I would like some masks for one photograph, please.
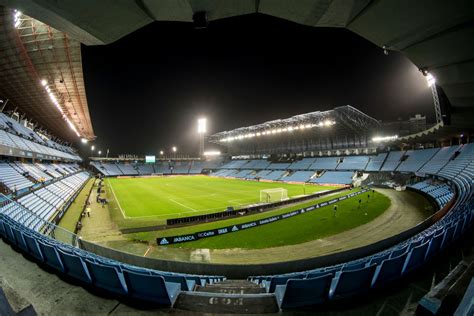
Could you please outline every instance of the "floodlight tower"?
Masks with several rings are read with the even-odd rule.
[[[437,90],[436,81],[436,80],[433,75],[428,72],[425,73],[425,74],[428,86],[429,87],[431,88],[434,104],[436,120],[437,124],[442,123],[442,116],[439,99]]]
[[[198,130],[197,130],[199,137],[199,152],[200,156],[202,156],[204,152],[204,136],[207,131],[207,119],[205,118],[200,118],[196,121],[198,122]]]

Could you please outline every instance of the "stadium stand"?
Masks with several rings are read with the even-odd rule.
[[[223,169],[240,169],[244,165],[250,161],[244,160],[232,160],[222,166],[220,167]]]
[[[53,164],[35,163],[36,167],[42,171],[48,174],[54,178],[58,178],[62,176],[62,174],[57,170]]]
[[[351,184],[352,182],[352,178],[354,174],[354,172],[350,171],[325,171],[320,177],[316,177],[312,178],[309,182],[311,183],[326,184]]]
[[[335,170],[338,164],[339,157],[322,157],[321,158],[317,158],[313,164],[308,168],[311,170]]]
[[[365,170],[370,158],[369,156],[351,156],[347,157],[341,157],[341,162],[337,165],[337,170]]]
[[[444,147],[439,150],[434,157],[433,157],[418,171],[422,172],[431,173],[433,174],[436,173],[445,166],[457,151],[459,151],[462,146],[456,145],[457,146]]]
[[[397,167],[396,171],[405,172],[416,172],[432,158],[439,150],[437,147],[432,149],[416,150],[409,150],[405,152],[406,159],[402,161],[398,167]]]
[[[21,190],[30,187],[35,184],[32,182],[15,169],[9,164],[4,162],[0,162],[0,180],[10,191]]]
[[[374,157],[375,156],[370,157],[369,161],[365,169],[365,171],[380,171],[380,169],[382,166],[387,156],[387,153],[379,153],[378,155]]]
[[[404,154],[404,151],[391,151],[388,155],[383,165],[380,170],[381,171],[394,171],[398,166],[399,165]]]
[[[440,208],[444,207],[454,196],[454,194],[448,185],[442,182],[436,182],[427,180],[408,186],[412,188],[426,193],[433,197],[437,202]]]
[[[249,174],[253,172],[253,170],[241,170],[236,173],[231,175],[227,175],[227,176],[231,176],[237,178],[246,178]]]
[[[271,163],[270,165],[266,167],[266,169],[275,170],[284,170],[289,169],[289,168],[291,164],[289,163]]]
[[[302,160],[296,161],[291,164],[288,169],[293,170],[305,170],[309,169],[311,165],[315,162],[316,158],[303,158]]]
[[[82,186],[89,177],[88,172],[81,172],[66,177],[36,190],[21,197],[16,201],[32,213],[28,214],[24,214],[16,213],[14,208],[5,210],[5,214],[9,215],[14,219],[19,219],[21,217],[27,227],[37,231],[44,225],[44,221],[48,221],[75,193],[77,193]]]
[[[176,161],[173,166],[172,174],[187,174],[189,173],[190,165],[190,161]]]
[[[312,171],[297,171],[285,177],[282,180],[286,182],[308,182],[314,174],[316,172]]]
[[[42,171],[33,164],[29,164],[16,161],[14,167],[22,171],[22,173],[30,175],[33,178],[37,181],[44,182],[42,181],[47,181],[52,179],[52,177]]]
[[[129,163],[130,164],[126,164],[120,163],[115,166],[120,170],[123,175],[138,175],[138,171],[136,170],[134,165]]]
[[[197,161],[193,160],[191,163],[189,170],[189,174],[201,174],[205,168],[208,169],[209,169],[208,165],[205,164],[205,162]]]
[[[153,164],[142,164],[140,163],[136,165],[138,173],[141,175],[149,175],[155,173],[155,171],[153,167]]]
[[[245,164],[240,167],[240,169],[266,169],[270,164],[271,163],[265,160],[250,160]]]
[[[272,171],[267,174],[264,175],[260,178],[267,180],[274,180],[272,181],[280,180],[280,179],[286,172],[287,171],[276,170],[274,171]]]
[[[80,161],[81,159],[71,148],[57,143],[49,139],[44,139],[37,134],[37,133],[21,124],[3,113],[0,113],[0,145],[8,147],[37,153],[43,155],[49,155],[66,159]]]
[[[105,175],[110,176],[114,176],[123,175],[123,174],[116,164],[110,163],[102,163],[93,161],[93,162],[90,163],[95,167],[101,172]]]

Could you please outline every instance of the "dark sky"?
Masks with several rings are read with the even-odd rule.
[[[387,56],[375,45],[345,29],[308,27],[264,15],[251,15],[211,22],[206,30],[194,30],[192,23],[156,22],[106,46],[83,47],[83,64],[87,96],[93,125],[97,139],[94,145],[104,151],[109,148],[113,156],[125,153],[139,154],[157,154],[160,149],[167,151],[175,144],[181,153],[197,153],[196,119],[200,116],[207,116],[210,133],[231,129],[318,110],[327,110],[339,106],[349,104],[378,119],[393,120],[417,113],[426,114],[431,122],[434,118],[431,95],[424,79],[415,66],[401,54],[392,52]]]

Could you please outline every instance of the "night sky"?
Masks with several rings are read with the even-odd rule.
[[[419,113],[427,115],[429,122],[434,120],[431,95],[424,78],[413,64],[401,54],[392,52],[386,57],[381,49],[348,30],[331,28],[313,28],[262,15],[251,15],[210,22],[208,29],[194,30],[192,23],[166,22],[155,22],[109,45],[82,48],[83,66],[88,102],[93,125],[97,139],[94,144],[104,152],[108,147],[112,156],[127,153],[140,155],[158,154],[159,150],[169,151],[174,144],[180,153],[195,155],[198,151],[196,121],[199,116],[207,116],[209,133],[232,129],[318,110],[326,110],[349,104],[378,119],[391,120]]]

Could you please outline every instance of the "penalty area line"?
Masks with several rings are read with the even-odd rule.
[[[193,211],[194,212],[199,212],[199,210],[197,210],[181,203],[174,200],[170,198],[169,200],[181,206]]]

